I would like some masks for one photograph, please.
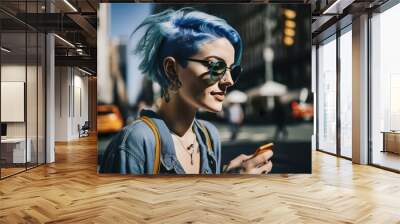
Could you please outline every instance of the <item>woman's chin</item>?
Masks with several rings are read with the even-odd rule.
[[[219,103],[220,102],[216,103],[212,102],[214,103],[207,103],[203,106],[203,110],[204,109],[209,112],[216,113],[221,111],[222,109],[222,103],[223,102]]]

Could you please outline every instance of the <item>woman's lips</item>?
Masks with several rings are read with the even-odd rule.
[[[213,90],[210,94],[214,96],[214,98],[218,99],[217,100],[222,102],[224,100],[225,94],[224,92],[214,91]]]

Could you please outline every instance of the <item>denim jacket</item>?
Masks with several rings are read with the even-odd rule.
[[[123,128],[112,140],[106,150],[102,161],[100,167],[99,173],[141,174],[152,174],[154,162],[156,140],[152,131],[148,125],[141,120],[138,120],[133,123]],[[193,128],[199,145],[200,155],[200,174],[219,174],[221,163],[221,145],[216,127],[209,122],[195,119],[193,124]],[[176,155],[173,140],[169,130],[165,123],[154,111],[148,110],[142,110],[140,114],[151,118],[157,127],[161,141],[160,174],[186,174]],[[212,144],[212,150],[207,149],[206,137],[199,125],[199,121],[207,128]]]

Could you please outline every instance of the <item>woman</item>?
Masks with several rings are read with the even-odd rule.
[[[188,8],[184,8],[176,11],[168,10],[151,16],[145,19],[134,32],[141,28],[146,28],[145,33],[137,45],[135,52],[143,57],[139,69],[152,80],[160,84],[163,98],[158,111],[145,110],[141,111],[141,118],[123,129],[111,142],[105,153],[104,159],[100,167],[100,173],[147,174],[219,174],[221,163],[221,145],[216,128],[209,122],[197,120],[194,116],[199,108],[216,113],[222,110],[222,105],[227,89],[235,83],[241,71],[240,62],[242,51],[242,45],[239,33],[222,19]],[[272,150],[259,155],[240,155],[229,163],[224,172],[235,172],[253,174],[268,173],[272,167],[271,160]]]

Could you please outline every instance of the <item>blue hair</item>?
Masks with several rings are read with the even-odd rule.
[[[197,53],[200,46],[207,41],[219,38],[227,38],[233,46],[235,51],[235,55],[234,64],[240,64],[242,52],[242,42],[239,33],[222,19],[199,11],[196,11],[191,8],[183,8],[177,11],[170,9],[166,10],[160,13],[149,16],[133,31],[132,36],[139,28],[146,27],[145,33],[141,38],[136,47],[134,53],[141,55],[142,59],[139,68],[141,72],[147,75],[152,80],[158,82],[164,91],[171,84],[164,72],[163,63],[164,58],[170,56],[174,57],[184,68],[187,64],[186,58],[187,58]]]

